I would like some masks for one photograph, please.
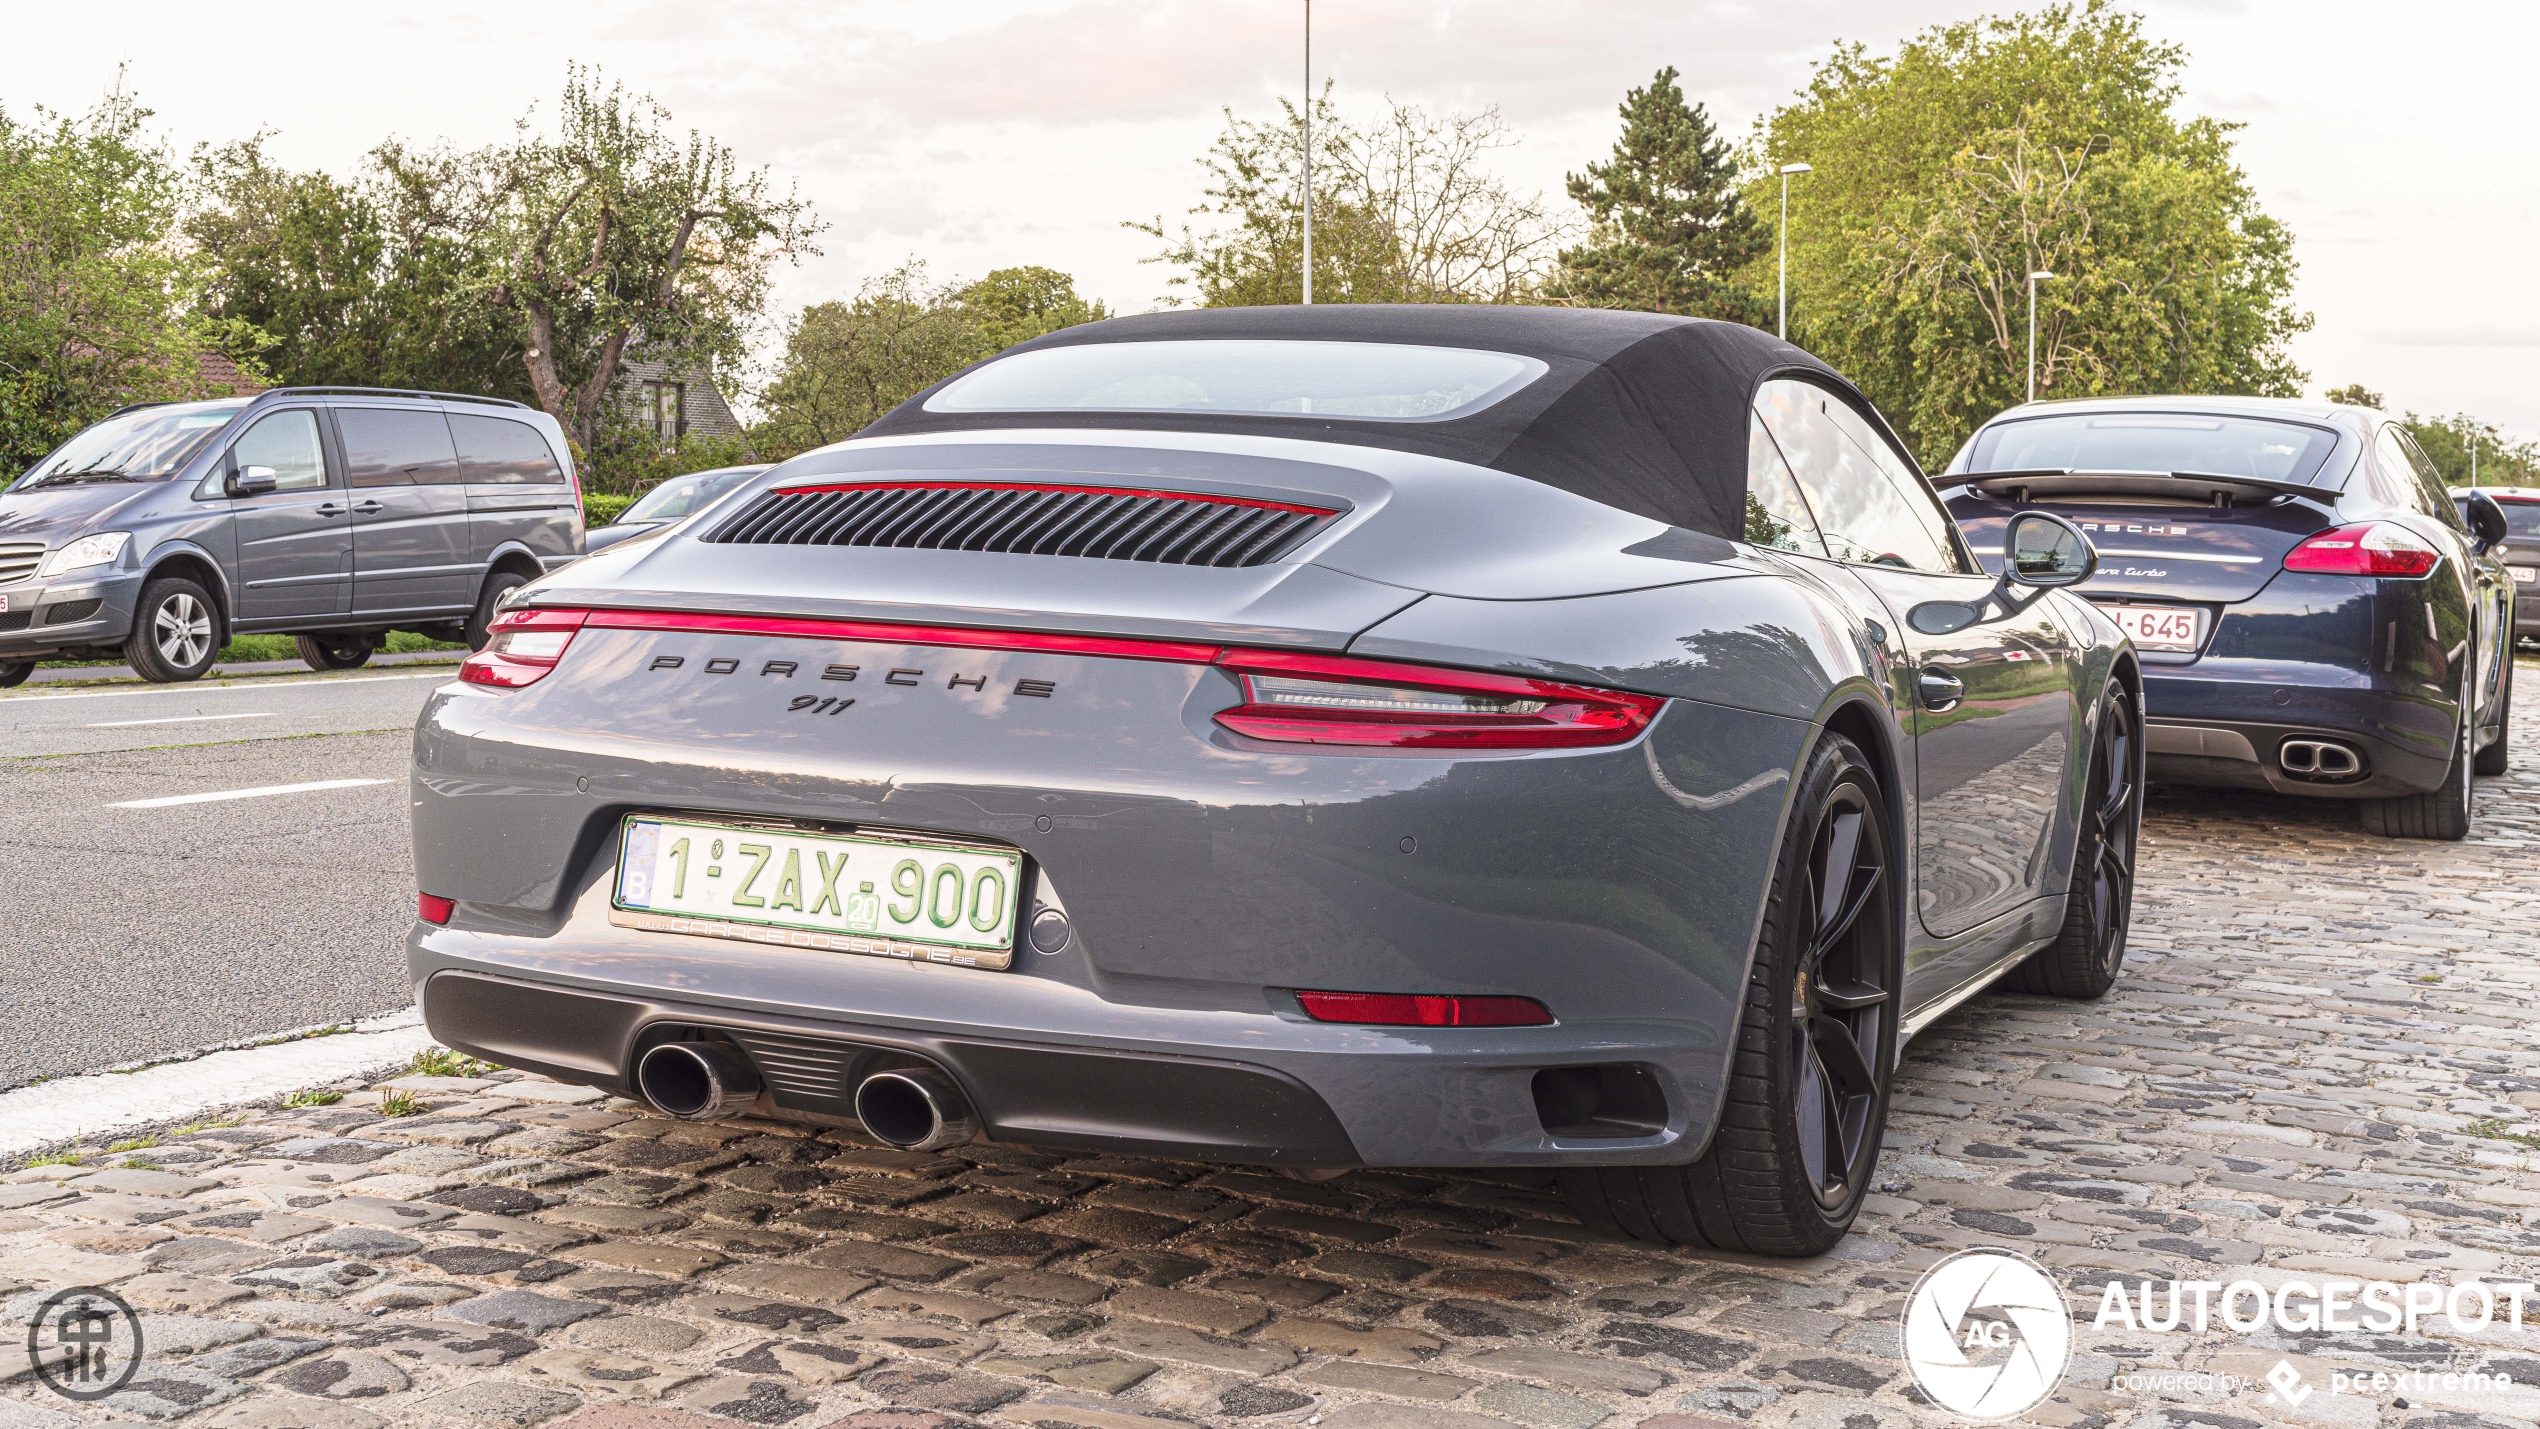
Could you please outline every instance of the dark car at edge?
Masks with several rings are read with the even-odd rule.
[[[2081,592],[2128,629],[2142,660],[2149,719],[2149,772],[2156,782],[2245,788],[2357,804],[2369,833],[2458,840],[2470,830],[2473,777],[2505,771],[2515,587],[2501,558],[2507,517],[2484,493],[2456,500],[2404,428],[2374,409],[2285,399],[2226,397],[2130,397],[2032,403],[1993,417],[1960,449],[1938,486],[1978,549],[2015,514],[2044,509],[2070,518],[2095,539],[2104,560]]]

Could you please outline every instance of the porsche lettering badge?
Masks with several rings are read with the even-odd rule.
[[[787,703],[788,711],[834,716],[857,704],[854,698],[798,694]],[[1056,681],[1026,678],[1015,680],[1009,693],[1016,697],[1053,699],[1059,687]],[[953,672],[942,688],[953,693],[986,694],[987,677]],[[884,684],[921,688],[926,682],[924,669],[897,666],[885,673]],[[762,678],[792,679],[804,668],[796,661],[766,660],[756,672]],[[818,679],[830,682],[854,682],[862,671],[858,665],[829,664],[821,667]],[[719,676],[738,673],[742,662],[728,656],[706,660],[700,668],[705,673]],[[657,654],[645,668],[653,672],[682,670],[689,664],[686,656]]]

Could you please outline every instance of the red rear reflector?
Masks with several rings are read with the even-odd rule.
[[[590,613],[581,609],[523,608],[497,615],[489,627],[489,644],[462,662],[459,673],[461,681],[500,688],[519,688],[536,682],[552,670]]]
[[[446,925],[455,911],[455,900],[426,893],[418,893],[418,915],[423,921],[437,925]]]
[[[1317,1021],[1392,1026],[1491,1027],[1551,1025],[1554,1019],[1546,1008],[1531,998],[1511,996],[1428,995],[1311,991],[1295,993],[1307,1015]]]
[[[2367,576],[2416,577],[2430,573],[2440,561],[2440,551],[2405,527],[2388,522],[2372,522],[2334,528],[2311,536],[2287,554],[2282,565],[2287,571]]]
[[[1241,735],[1279,742],[1372,747],[1499,749],[1588,747],[1626,743],[1641,734],[1665,703],[1661,697],[1541,681],[1519,676],[1282,651],[1228,650],[1217,663],[1241,677],[1247,703],[1217,713],[1216,722]]]

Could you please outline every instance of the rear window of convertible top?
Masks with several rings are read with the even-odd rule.
[[[941,413],[1096,411],[1325,417],[1391,421],[1437,421],[1467,416],[1502,400],[1549,370],[1540,359],[1490,350],[1332,341],[1190,340],[1061,346],[1014,354],[979,367],[926,399],[925,410]]]

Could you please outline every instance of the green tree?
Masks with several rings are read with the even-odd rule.
[[[2540,443],[2511,441],[2494,425],[2461,413],[2448,418],[2421,417],[2410,411],[2400,420],[2450,486],[2482,485],[2540,486]],[[2356,383],[2328,390],[2322,395],[2332,403],[2377,409],[2387,407],[2383,395]]]
[[[1702,105],[1686,103],[1673,66],[1661,69],[1648,87],[1631,89],[1618,109],[1624,125],[1609,161],[1567,176],[1567,194],[1585,211],[1592,226],[1584,243],[1561,252],[1550,288],[1561,300],[1580,306],[1634,309],[1762,324],[1772,316],[1771,301],[1748,286],[1744,271],[1770,250],[1771,234],[1746,205],[1727,141],[1718,137]]]
[[[1111,314],[1101,302],[1084,300],[1075,290],[1071,275],[1041,266],[1024,266],[992,270],[979,280],[958,288],[951,296],[976,321],[989,351],[995,351],[1065,327],[1108,318]]]
[[[226,351],[253,377],[254,335],[199,310],[200,264],[167,239],[180,211],[184,176],[172,153],[143,132],[150,115],[119,85],[95,109],[75,118],[37,109],[28,121],[0,112],[0,470],[13,475],[83,428],[125,403],[216,395],[200,364],[204,354]]]
[[[484,300],[509,315],[533,398],[587,451],[621,418],[615,396],[623,363],[637,344],[647,356],[736,367],[764,306],[775,264],[811,254],[819,223],[802,199],[776,193],[767,169],[743,170],[729,148],[695,131],[680,139],[665,108],[574,66],[568,72],[552,135],[533,134],[524,119],[517,141],[476,151],[415,150],[391,141],[373,152],[379,168],[430,231],[467,245],[485,277]]]
[[[930,285],[923,262],[913,259],[893,271],[863,283],[854,299],[808,305],[787,328],[783,354],[762,399],[763,418],[753,435],[762,453],[772,460],[848,438],[915,393],[996,350],[983,316],[962,302],[962,288]]]
[[[183,234],[207,263],[203,303],[211,314],[251,326],[265,336],[264,362],[277,381],[289,385],[368,385],[445,390],[526,400],[531,398],[518,325],[486,299],[498,271],[487,250],[438,224],[419,192],[374,164],[352,181],[279,169],[268,160],[261,135],[195,155],[199,201],[183,222]]]
[[[2292,307],[2292,235],[2264,212],[2231,155],[2232,124],[2174,115],[2183,50],[2147,36],[2138,17],[2088,1],[1928,29],[1888,57],[1846,44],[1818,66],[1799,99],[1758,124],[1758,173],[1803,160],[1816,171],[1793,188],[1790,249],[1794,336],[1860,382],[1928,464],[1940,463],[1977,424],[2025,395],[2028,273],[2052,271],[2038,291],[2037,373],[2040,395],[2071,396],[2155,392],[2296,395],[2303,379],[2286,346],[2311,320]]]
[[[1347,120],[1332,106],[1329,83],[1314,109],[1314,298],[1316,302],[1531,302],[1563,234],[1538,197],[1518,195],[1490,167],[1491,156],[1517,141],[1496,110],[1440,116],[1389,100],[1385,115],[1366,122]],[[1212,221],[1199,230],[1186,221],[1169,233],[1163,219],[1124,224],[1165,244],[1150,260],[1183,270],[1168,280],[1165,303],[1222,306],[1292,304],[1302,300],[1304,110],[1283,99],[1280,119],[1253,122],[1226,113],[1226,129],[1199,162],[1210,178],[1190,216]]]

